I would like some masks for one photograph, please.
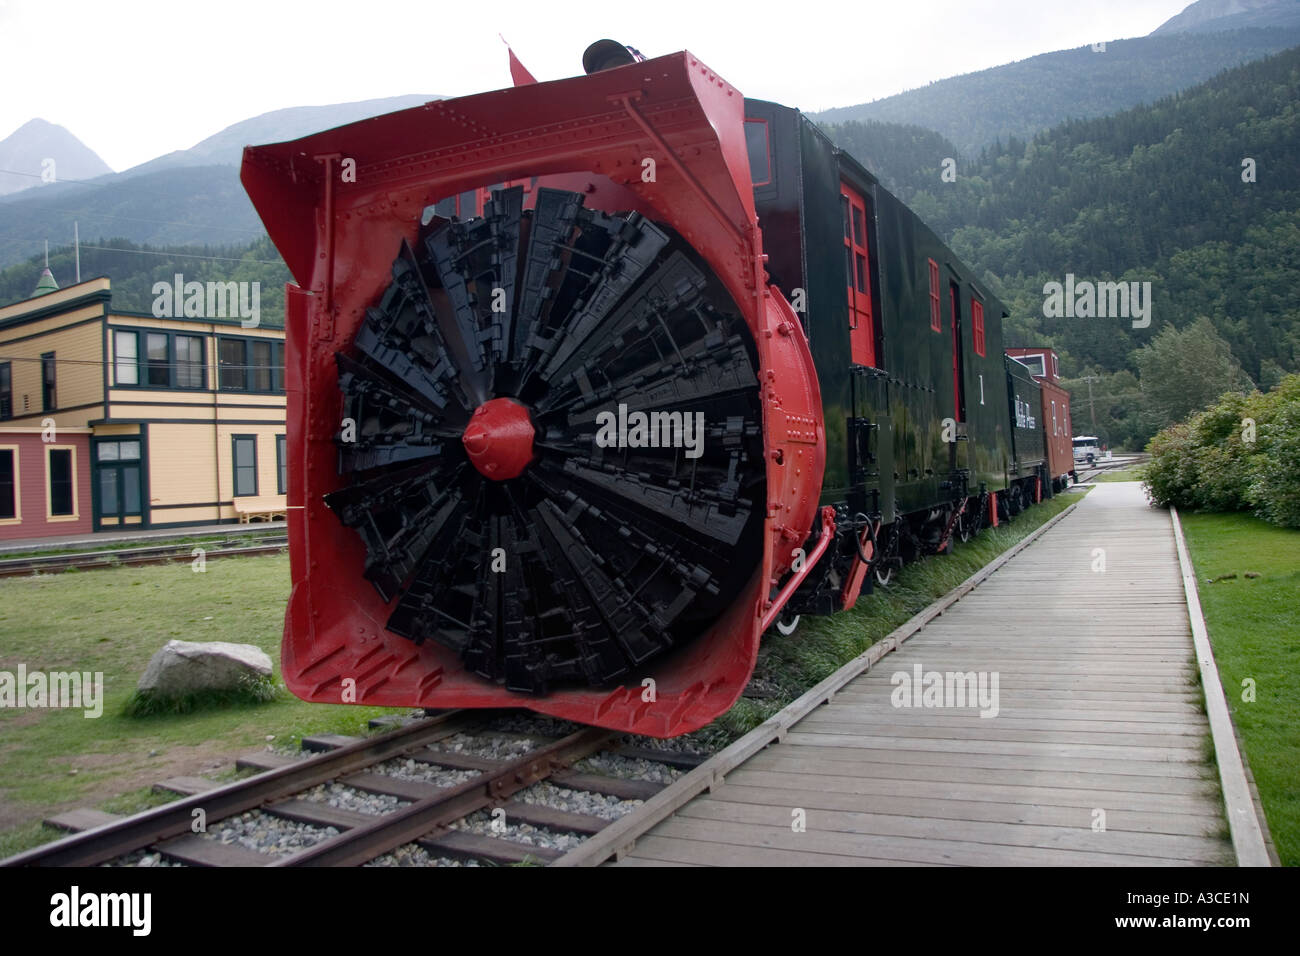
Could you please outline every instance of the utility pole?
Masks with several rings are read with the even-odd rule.
[[[1096,435],[1095,410],[1093,401],[1092,384],[1095,376],[1087,376],[1085,380],[1088,382],[1089,401],[1089,405],[1092,433]]]

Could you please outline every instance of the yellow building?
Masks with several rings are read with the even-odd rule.
[[[285,448],[284,331],[276,328],[246,328],[239,318],[166,318],[112,309],[109,278],[97,278],[50,292],[0,308],[0,538],[22,538],[125,527],[160,527],[214,523],[284,511],[287,480]]]

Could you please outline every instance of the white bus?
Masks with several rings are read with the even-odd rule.
[[[1100,439],[1095,436],[1075,436],[1073,440],[1073,456],[1076,463],[1086,461],[1089,465],[1102,456]]]

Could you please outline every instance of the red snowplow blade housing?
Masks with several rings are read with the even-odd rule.
[[[288,285],[286,299],[290,559],[292,583],[282,646],[282,672],[290,691],[308,701],[418,707],[521,707],[579,722],[665,738],[706,725],[733,704],[749,679],[759,645],[760,624],[798,548],[813,534],[826,452],[820,398],[813,362],[798,317],[766,279],[745,143],[743,96],[687,51],[594,74],[430,103],[289,142],[246,148],[240,178],[297,283]],[[367,308],[388,286],[393,255],[403,238],[415,244],[423,210],[438,200],[472,189],[512,181],[584,191],[589,206],[607,211],[634,209],[677,230],[708,262],[742,310],[758,350],[767,484],[763,559],[743,593],[707,633],[646,672],[654,679],[653,694],[642,682],[605,689],[569,689],[537,697],[512,692],[465,671],[456,653],[431,641],[418,646],[384,629],[390,609],[362,575],[366,549],[326,506],[322,496],[340,487],[335,440],[343,412],[334,353],[349,346]],[[654,181],[643,181],[647,158],[654,160]]]

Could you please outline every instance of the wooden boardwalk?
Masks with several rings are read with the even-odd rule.
[[[1077,509],[915,636],[790,729],[782,742],[771,744],[640,838],[618,865],[1232,865],[1235,857],[1227,839],[1218,779],[1208,761],[1210,728],[1202,710],[1186,602],[1168,513],[1148,508],[1138,484],[1112,483],[1097,486]],[[890,699],[903,693],[895,673],[913,677],[920,673],[974,673],[997,681],[996,715],[981,718],[979,706],[894,706]]]

